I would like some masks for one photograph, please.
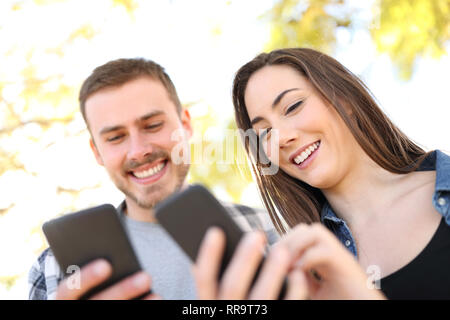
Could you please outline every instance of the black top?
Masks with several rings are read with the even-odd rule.
[[[405,266],[392,274],[380,280],[381,289],[388,299],[450,299],[450,226],[447,225],[444,218],[442,218],[438,228],[430,241],[424,249],[420,252],[418,256]]]

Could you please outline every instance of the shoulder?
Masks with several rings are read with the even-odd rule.
[[[279,236],[273,224],[267,211],[263,209],[259,208],[251,207],[240,204],[224,202],[221,202],[224,207],[226,208],[230,215],[243,230],[247,232],[254,230],[261,230],[265,232],[268,240],[268,243],[271,244],[275,243],[279,238]]]
[[[50,248],[45,249],[33,264],[28,275],[29,300],[43,300],[52,299],[55,297],[57,288],[59,283],[62,279],[63,275],[55,258]]]

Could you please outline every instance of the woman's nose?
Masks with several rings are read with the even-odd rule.
[[[274,130],[278,130],[278,137],[279,145],[280,149],[283,148],[289,147],[292,143],[296,141],[296,135],[294,131],[289,128],[279,128]]]

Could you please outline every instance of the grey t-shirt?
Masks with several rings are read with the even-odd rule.
[[[180,248],[162,227],[156,223],[140,222],[123,215],[123,220],[133,246],[143,269],[151,276],[152,282],[152,290],[164,299],[177,299],[181,300],[190,299],[196,299],[195,285],[191,270],[191,262],[189,258]]]

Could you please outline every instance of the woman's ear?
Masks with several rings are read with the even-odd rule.
[[[339,98],[339,102],[341,106],[342,106],[346,113],[349,117],[353,117],[354,113],[352,106],[344,100],[340,99]]]

